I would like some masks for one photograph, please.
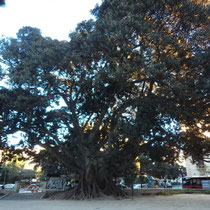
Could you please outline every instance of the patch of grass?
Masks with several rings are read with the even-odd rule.
[[[210,190],[205,190],[189,189],[181,189],[183,190],[178,189],[176,190],[167,190],[161,191],[156,194],[161,195],[168,195],[183,194],[210,194]]]

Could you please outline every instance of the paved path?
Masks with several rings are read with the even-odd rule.
[[[40,200],[41,196],[42,198],[43,193],[10,193],[3,198],[1,199],[4,200]],[[1,210],[1,207],[0,209]]]
[[[189,195],[185,194],[185,195],[161,196],[143,196],[137,197],[133,200],[129,199],[123,200],[103,200],[81,201],[74,201],[70,200],[66,201],[56,200],[0,200],[0,210],[11,210],[210,210],[210,195],[197,195],[193,194]]]

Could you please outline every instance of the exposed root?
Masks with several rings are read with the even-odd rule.
[[[97,167],[93,167],[95,166],[90,164],[89,165],[84,172],[80,174],[80,177],[78,185],[74,188],[68,190],[57,192],[55,192],[47,197],[51,198],[49,199],[73,199],[77,200],[92,199],[101,199],[110,197],[120,199],[127,197],[127,195],[125,191],[117,187],[113,181],[111,174],[109,174],[107,170],[103,168],[101,168],[101,170],[97,172]]]
[[[76,200],[95,199],[122,199],[127,197],[127,196],[126,192],[116,187],[107,187],[103,190],[99,189],[99,187],[95,186],[84,186],[78,185],[77,187],[63,191],[50,193],[51,192],[47,192],[43,198],[48,198],[54,200],[67,200],[71,199]]]

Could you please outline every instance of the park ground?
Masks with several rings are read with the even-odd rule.
[[[110,200],[88,200],[84,201],[64,200],[49,200],[45,199],[41,200],[0,200],[0,209],[9,210],[54,210],[115,210],[174,210],[205,210],[210,209],[210,195],[200,194],[178,194],[180,195],[160,196],[142,196],[134,197],[134,199],[114,200],[108,199]]]

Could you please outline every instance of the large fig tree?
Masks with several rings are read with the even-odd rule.
[[[73,190],[65,193],[65,198],[75,198],[80,199],[98,197],[104,195],[111,195],[120,196],[124,194],[113,184],[113,177],[117,176],[136,159],[139,154],[143,153],[153,160],[172,162],[178,158],[180,149],[185,149],[186,153],[193,153],[195,158],[209,152],[209,143],[206,136],[202,134],[208,124],[209,87],[208,56],[208,6],[190,0],[167,0],[163,1],[147,0],[104,0],[101,5],[95,8],[92,12],[95,16],[95,20],[84,21],[71,33],[69,42],[54,40],[42,36],[37,28],[25,27],[19,30],[16,38],[9,38],[1,41],[1,60],[3,64],[1,77],[7,81],[7,85],[0,88],[0,121],[1,143],[6,143],[8,135],[18,132],[22,132],[22,146],[32,148],[37,144],[45,149],[46,156],[51,157],[70,171],[79,174],[79,184]],[[199,152],[192,146],[199,145]],[[185,127],[185,134],[181,131]]]

